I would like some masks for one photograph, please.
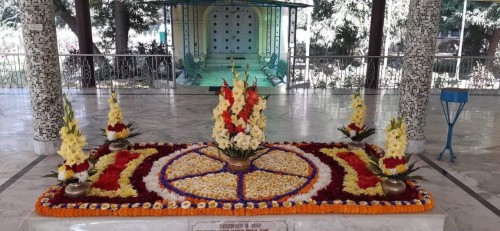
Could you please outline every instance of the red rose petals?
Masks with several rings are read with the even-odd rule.
[[[121,151],[116,154],[115,161],[114,163],[109,165],[103,172],[99,178],[96,182],[92,184],[92,188],[99,188],[105,190],[116,190],[120,188],[118,181],[120,178],[120,173],[126,168],[128,163],[134,159],[138,158],[140,154],[136,153],[131,153],[127,150],[125,151]]]
[[[368,168],[366,163],[362,160],[355,154],[351,152],[341,152],[343,153],[338,153],[337,156],[338,157],[344,160],[357,172],[358,178],[358,186],[363,189],[367,189],[367,188],[376,186],[376,184],[380,181],[379,178],[374,175],[372,171]]]

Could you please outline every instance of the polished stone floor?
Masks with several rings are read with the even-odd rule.
[[[415,157],[423,168],[419,173],[429,180],[420,183],[433,194],[439,206],[449,215],[446,230],[498,230],[500,226],[500,142],[500,91],[489,91],[471,92],[470,100],[455,126],[453,146],[458,157],[455,163],[449,163],[447,155],[442,162],[435,159],[444,146],[446,139],[446,127],[439,99],[439,91],[433,92],[429,101],[426,132],[427,138],[426,153]],[[29,93],[26,89],[0,89],[0,230],[14,230],[26,215],[31,212],[36,198],[55,180],[39,177],[54,169],[61,160],[58,156],[38,157],[33,153],[33,137]],[[212,109],[217,103],[217,97],[204,86],[171,90],[121,90],[119,99],[126,121],[134,121],[142,134],[133,142],[150,141],[187,142],[209,141],[213,124]],[[266,113],[268,118],[267,141],[310,141],[327,142],[344,140],[337,128],[348,121],[351,90],[286,90],[282,88],[260,88],[260,94],[271,94]],[[108,90],[72,90],[64,89],[70,100],[91,148],[101,144],[104,138],[99,135],[99,129],[106,124]],[[383,145],[383,130],[390,116],[397,114],[398,92],[393,90],[365,91],[365,99],[368,105],[368,124],[376,127],[378,133],[367,141]]]

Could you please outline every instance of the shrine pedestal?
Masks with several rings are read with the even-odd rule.
[[[443,231],[447,214],[437,206],[430,212],[412,214],[384,214],[370,215],[334,214],[294,215],[252,216],[181,216],[159,217],[91,217],[61,218],[40,216],[33,213],[26,217],[21,226],[21,230],[38,231],[59,231],[76,230],[80,231],[101,230],[138,231],[147,230],[204,231],[298,231],[321,230],[333,230],[337,231],[352,230],[381,230],[392,231],[410,230]]]

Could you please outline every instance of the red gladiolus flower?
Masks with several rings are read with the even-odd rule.
[[[259,98],[257,92],[249,89],[247,91],[247,105],[253,106],[254,105],[257,103]]]
[[[246,109],[245,107],[244,109],[240,111],[239,116],[241,118],[245,121],[246,124],[248,122],[249,114],[247,110]]]
[[[228,123],[226,122],[231,122],[231,116],[229,111],[224,111],[222,112],[222,116],[224,120],[224,122]]]
[[[230,105],[228,108],[229,108],[233,105],[234,101],[234,96],[233,98],[232,92],[229,87],[229,86],[225,80],[224,81],[223,86],[221,88],[221,93],[224,97],[226,99],[229,101]]]
[[[239,124],[236,128],[236,133],[244,132],[245,128],[244,130],[243,127],[240,125]]]
[[[234,131],[234,127],[232,123],[231,116],[229,111],[223,111],[222,116],[224,120],[225,126],[226,124],[226,129],[228,129],[229,133],[233,133]]]

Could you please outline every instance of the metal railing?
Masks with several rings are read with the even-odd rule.
[[[78,88],[87,87],[108,88],[112,86],[116,88],[175,88],[174,74],[175,70],[172,65],[172,56],[168,55],[92,55],[66,54],[60,54],[59,59],[62,83],[63,87],[68,88]],[[0,88],[19,88],[28,86],[28,82],[26,70],[25,54],[0,54]]]
[[[398,88],[403,74],[404,60],[404,56],[382,56],[378,57],[358,56],[296,56],[290,58],[290,64],[295,58],[295,65],[291,66],[289,82],[290,87],[298,86],[302,87],[323,88],[356,88],[365,86],[367,68],[375,69],[375,67],[369,67],[368,58],[379,58],[379,71],[378,88]],[[456,87],[474,89],[500,89],[500,57],[467,57],[445,56],[437,56],[434,58],[431,88]],[[460,58],[460,65],[457,69],[457,62]]]
[[[79,88],[93,86],[92,76],[90,69],[94,69],[95,88],[107,88],[112,85],[117,88],[175,88],[175,69],[172,65],[172,55],[94,55],[60,54],[59,59],[63,88]],[[290,63],[295,60],[295,65],[290,64],[290,74],[287,85],[293,87],[330,88],[355,88],[364,87],[369,56],[296,56],[289,58]],[[500,89],[500,57],[475,57],[435,56],[434,61],[431,87],[435,88],[450,87],[456,87],[472,89]],[[25,55],[12,53],[4,54],[0,53],[0,88],[19,88],[28,86],[25,59]],[[404,57],[400,56],[380,56],[378,88],[397,88],[403,75]],[[460,65],[457,69],[457,62],[460,58]]]

